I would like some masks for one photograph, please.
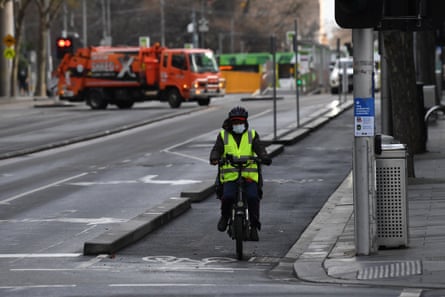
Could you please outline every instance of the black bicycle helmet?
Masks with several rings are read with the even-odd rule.
[[[236,107],[235,107],[229,112],[228,116],[232,121],[232,119],[236,119],[246,121],[248,117],[248,113],[246,109],[242,107],[238,106]]]

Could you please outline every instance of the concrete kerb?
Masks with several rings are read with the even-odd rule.
[[[297,128],[295,124],[293,124],[285,128],[278,130],[275,138],[275,133],[269,134],[262,138],[262,142],[269,144],[279,144],[290,145],[295,143],[299,141],[308,135],[314,130],[319,128],[328,122],[353,106],[353,102],[349,101],[340,105],[325,108],[318,111],[312,114]]]
[[[152,123],[179,116],[188,114],[193,112],[188,110],[186,111],[179,111],[172,114],[163,116],[153,119],[143,121],[129,125],[126,125],[114,128],[115,129],[106,130],[88,135],[76,137],[69,139],[56,142],[50,143],[40,146],[29,148],[7,153],[0,154],[0,160],[15,157],[21,156],[42,151],[56,148],[72,144],[94,139],[105,136],[122,132],[131,129],[143,126]]]
[[[274,100],[274,98],[273,96],[263,95],[256,95],[249,97],[245,97],[241,98],[241,101],[255,101],[270,100]],[[281,100],[285,98],[283,97],[279,96],[281,97],[276,97],[277,100]]]
[[[202,201],[214,194],[214,181],[204,181],[199,188],[195,186],[194,190],[188,190],[180,193],[181,198],[188,207],[180,207],[173,205],[160,207],[167,215],[158,214],[162,219],[148,215],[156,212],[151,210],[99,236],[95,239],[84,244],[84,255],[110,254],[115,253],[119,250],[137,241],[151,232],[155,229],[169,222],[190,208],[190,204]],[[323,116],[323,121],[314,121],[318,124],[311,127],[313,128],[306,128],[300,129],[302,132],[294,134],[288,133],[288,143],[294,143],[306,135],[312,130],[322,125],[334,117],[340,114],[353,105],[350,104],[336,110],[328,109],[321,112],[324,114],[333,113],[329,116]],[[278,155],[284,151],[284,145],[280,143],[271,143],[266,148],[269,154],[272,158]],[[292,139],[292,135],[296,135],[297,140]],[[314,116],[320,116],[319,112]],[[171,213],[175,213],[175,215],[168,215]],[[308,262],[308,264],[313,264],[313,262]],[[305,124],[312,122],[313,121],[309,121]],[[178,208],[179,212],[175,210]]]
[[[190,199],[186,198],[171,198],[148,210],[132,219],[127,222],[115,226],[110,230],[89,241],[84,243],[83,255],[113,254],[132,243],[136,242],[154,230],[164,225],[190,208]]]
[[[285,258],[291,258],[295,260],[293,270],[296,277],[304,281],[313,282],[321,282],[336,283],[341,281],[329,277],[323,265],[324,261],[328,256],[335,244],[337,239],[341,234],[347,222],[352,214],[352,205],[349,215],[343,216],[343,221],[334,220],[328,224],[331,218],[335,217],[337,205],[344,204],[348,206],[346,199],[350,198],[350,190],[352,186],[352,174],[349,174],[328,200],[323,207],[287,254]],[[325,226],[330,226],[327,230]]]

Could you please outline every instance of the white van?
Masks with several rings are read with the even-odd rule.
[[[342,84],[343,68],[345,64],[346,66],[347,73],[348,79],[348,92],[352,91],[353,85],[353,61],[352,57],[344,57],[346,58],[341,58],[338,60],[336,60],[333,68],[330,74],[330,78],[329,81],[332,95],[333,94],[337,94],[342,91]]]

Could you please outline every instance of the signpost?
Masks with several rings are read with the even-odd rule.
[[[375,136],[375,107],[374,98],[370,97],[371,98],[354,98],[354,126],[355,136],[358,137]]]
[[[6,48],[3,53],[4,57],[7,59],[13,59],[15,56],[15,50],[11,48]]]
[[[8,34],[3,38],[3,42],[7,47],[11,47],[15,45],[16,41],[14,37],[10,34]]]
[[[3,42],[6,47],[4,51],[3,52],[4,57],[7,59],[13,59],[15,56],[15,51],[12,47],[15,45],[16,41],[14,37],[10,34],[8,34],[3,38]]]
[[[354,63],[353,89],[354,101],[354,132],[353,175],[355,226],[355,236],[356,254],[361,255],[368,255],[377,252],[376,192],[376,175],[374,145],[374,139],[375,131],[374,127],[375,119],[375,115],[374,100],[372,92],[373,52],[373,28],[367,28],[365,29],[353,29],[352,34],[354,49],[353,59]]]

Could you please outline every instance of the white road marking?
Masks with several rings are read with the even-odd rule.
[[[195,284],[189,283],[191,284],[183,283],[157,283],[159,284],[153,283],[147,283],[145,284],[109,284],[109,287],[212,287],[216,286],[216,284],[212,284],[194,283]]]
[[[80,177],[84,176],[88,174],[89,173],[85,172],[65,179],[63,179],[55,182],[38,188],[19,194],[6,199],[0,201],[0,205],[3,204],[10,204],[10,202],[18,199],[31,194],[35,193],[39,191],[44,190],[49,188],[66,182]]]
[[[210,162],[206,159],[201,158],[190,155],[177,152],[175,152],[167,150],[163,150],[163,152],[176,155],[182,157],[196,160],[202,162],[207,163]]]
[[[82,186],[105,185],[110,185],[131,184],[135,184],[139,182],[153,184],[159,184],[178,185],[193,184],[200,183],[203,181],[197,180],[184,179],[172,180],[153,180],[159,175],[148,175],[143,177],[138,180],[127,180],[105,181],[96,181],[98,182],[92,181],[80,182],[68,183],[71,185]]]
[[[176,180],[152,180],[158,176],[159,175],[148,175],[140,179],[141,181],[145,183],[158,184],[180,185],[190,184],[201,183],[201,181],[197,180],[182,179]]]
[[[15,254],[0,254],[0,259],[15,258],[71,258],[83,256],[82,255],[81,253],[17,253]]]
[[[82,263],[77,266],[77,269],[85,269],[93,265],[98,263],[99,262],[103,259],[107,258],[108,256],[109,255],[101,254],[94,258],[93,258],[90,260]]]
[[[40,288],[72,288],[78,286],[74,284],[62,284],[60,285],[39,285],[21,286],[0,286],[0,289],[17,289],[15,290],[21,289]]]
[[[6,222],[9,223],[36,223],[55,222],[70,223],[74,223],[92,225],[108,224],[119,223],[127,222],[128,220],[129,219],[125,219],[111,218],[103,217],[101,218],[63,218],[41,219],[33,219],[11,220],[0,220],[0,223]]]
[[[112,287],[232,287],[236,286],[249,287],[268,287],[271,285],[269,284],[235,284],[237,285],[231,284],[226,284],[206,283],[208,284],[202,283],[138,283],[128,284],[122,283],[124,284],[110,284],[107,286]]]
[[[406,288],[408,289],[404,289],[400,295],[400,297],[420,297],[422,294],[422,289],[416,289]]]
[[[186,158],[192,159],[206,163],[209,163],[208,159],[205,159],[194,156],[187,154],[171,151],[176,148],[192,142],[200,138],[210,136],[215,136],[215,138],[217,134],[220,130],[220,128],[219,128],[197,136],[182,142],[178,143],[166,148],[161,150],[161,152],[163,152],[180,156]],[[270,112],[271,112],[271,108],[266,110],[260,113],[250,117],[250,119],[253,119],[261,116]]]
[[[88,181],[84,182],[79,182],[69,183],[70,185],[81,186],[103,185],[112,185],[131,184],[135,184],[139,182],[135,180],[117,180],[115,181],[100,181],[92,182]]]

